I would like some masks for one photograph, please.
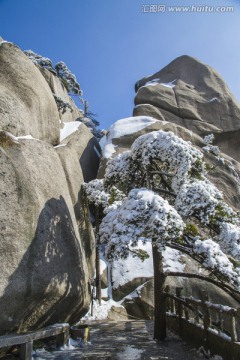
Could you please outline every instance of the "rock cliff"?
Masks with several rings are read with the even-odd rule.
[[[45,69],[41,72],[15,44],[0,41],[0,161],[1,165],[0,180],[0,273],[0,334],[12,331],[21,331],[58,322],[75,322],[87,311],[90,300],[90,289],[89,280],[93,274],[94,252],[94,238],[87,207],[82,196],[81,189],[82,182],[95,178],[98,170],[100,146],[88,128],[82,123],[75,121],[80,117],[80,113],[68,94],[59,78]],[[59,112],[52,92],[72,104],[73,110],[63,115]],[[70,123],[70,131],[66,132],[66,123]]]
[[[148,77],[143,78],[137,82],[135,87],[136,91],[134,115],[145,115],[152,116],[157,119],[172,122],[192,131],[201,136],[211,133],[215,134],[215,145],[224,145],[224,152],[239,161],[239,153],[236,142],[229,141],[234,133],[237,139],[240,129],[240,107],[224,81],[218,73],[212,68],[196,59],[189,56],[180,56],[160,71]]]

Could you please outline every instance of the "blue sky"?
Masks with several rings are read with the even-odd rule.
[[[97,113],[102,128],[107,128],[116,120],[125,117],[131,116],[133,108],[135,82],[141,78],[159,70],[178,56],[185,54],[191,55],[212,66],[221,74],[238,100],[240,99],[240,6],[238,1],[226,0],[71,0],[0,0],[0,34],[4,39],[14,42],[23,49],[30,49],[42,55],[49,57],[53,62],[64,61],[77,78],[93,112]],[[149,6],[155,4],[169,6],[233,6],[235,11],[229,12],[216,13],[210,12],[192,13],[177,12],[173,13],[168,11],[153,13],[141,11],[144,4]]]

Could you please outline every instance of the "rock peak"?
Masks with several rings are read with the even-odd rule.
[[[212,133],[215,137],[216,144],[221,146],[228,155],[239,161],[240,158],[233,141],[229,144],[226,139],[230,136],[225,134],[234,133],[234,139],[238,140],[240,129],[240,108],[238,103],[225,82],[217,72],[210,66],[193,57],[187,55],[183,55],[175,59],[162,69],[154,74],[137,81],[136,88],[135,106],[133,116],[151,116],[157,119],[171,122],[179,125],[192,131],[201,136]]]
[[[135,88],[136,92],[142,86],[146,84],[146,83],[155,79],[159,79],[160,82],[167,83],[171,82],[176,79],[183,81],[188,84],[201,88],[210,79],[215,83],[220,83],[220,86],[225,88],[226,91],[229,91],[224,81],[218,73],[210,66],[202,62],[198,59],[194,57],[187,55],[181,55],[175,59],[159,71],[150,76],[143,78],[136,83]]]

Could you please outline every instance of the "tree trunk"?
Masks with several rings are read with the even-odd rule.
[[[100,264],[100,247],[99,228],[99,209],[97,206],[96,211],[96,226],[95,230],[96,244],[96,297],[99,303],[100,306],[101,304],[101,283]]]
[[[152,245],[153,262],[154,274],[154,339],[160,341],[166,339],[166,309],[164,291],[164,285],[166,276],[163,271],[163,257],[161,252],[159,252],[157,246],[153,240]]]

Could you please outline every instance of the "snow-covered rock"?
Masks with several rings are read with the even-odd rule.
[[[158,72],[152,75],[139,80],[136,84],[136,91],[134,115],[144,115],[153,117],[162,120],[164,116],[166,121],[172,122],[182,126],[202,136],[213,132],[215,136],[215,141],[214,145],[218,145],[222,151],[239,161],[238,143],[240,127],[240,107],[224,81],[221,77],[214,69],[198,60],[189,56],[180,56]]]
[[[105,139],[105,143],[102,139],[101,146],[102,144],[102,154],[103,158],[107,159],[112,157],[112,155],[116,152],[115,147],[118,145],[114,145],[114,140],[134,133],[137,133],[142,130],[155,123],[157,120],[153,118],[144,116],[140,116],[142,117],[132,117],[121,119],[117,121],[111,126],[107,135]]]

